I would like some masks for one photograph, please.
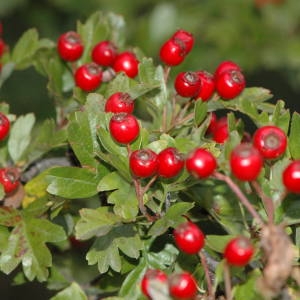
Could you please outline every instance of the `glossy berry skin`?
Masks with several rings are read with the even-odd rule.
[[[166,274],[162,271],[158,269],[148,269],[144,275],[141,281],[141,290],[144,295],[150,299],[151,299],[151,296],[149,292],[149,288],[151,283],[151,281],[158,281],[162,283],[167,283],[168,278]]]
[[[171,275],[169,279],[169,292],[170,296],[176,299],[179,299],[190,300],[194,299],[197,294],[197,286],[195,278],[189,273],[187,272],[181,272],[183,273],[179,273]]]
[[[111,135],[115,141],[121,144],[129,144],[133,142],[138,136],[140,131],[140,128],[137,120],[133,115],[125,113],[117,113],[119,114],[114,114],[110,120],[109,125],[109,130]]]
[[[0,40],[0,57],[4,54],[6,46],[6,45],[3,39],[1,37]]]
[[[189,154],[186,159],[186,167],[187,171],[195,177],[199,179],[207,178],[208,177],[213,173],[216,168],[217,164],[215,157],[207,150],[202,148],[197,148],[190,153]]]
[[[6,116],[6,115],[0,112],[0,141],[4,140],[7,136],[9,132],[10,128],[10,122],[9,120]]]
[[[93,91],[98,88],[101,84],[102,80],[102,70],[97,64],[93,63],[89,63],[81,66],[75,71],[74,77],[76,86],[80,88],[84,91],[89,92]]]
[[[197,72],[181,72],[176,76],[174,85],[176,91],[180,96],[185,97],[192,97],[196,96],[199,91],[201,87],[201,83],[200,78]]]
[[[180,29],[176,31],[171,38],[173,40],[177,42],[178,43],[183,43],[184,45],[185,51],[185,55],[189,53],[192,49],[194,45],[194,39],[193,34],[182,29]]]
[[[0,184],[2,184],[5,192],[7,194],[12,192],[15,190],[16,190],[19,185],[18,175],[16,170],[12,168],[1,168],[0,171]]]
[[[229,241],[224,250],[224,258],[226,259],[227,263],[233,266],[244,266],[249,263],[252,257],[254,252],[254,248],[249,239],[245,237],[241,236],[239,236]]]
[[[224,61],[220,63],[215,71],[214,76],[216,78],[220,76],[223,72],[231,70],[236,70],[241,72],[242,71],[239,65],[231,61]]]
[[[284,185],[287,190],[288,191],[293,193],[300,194],[300,160],[294,160],[296,161],[292,161],[285,169],[282,174],[282,180]]]
[[[173,236],[175,241],[175,243],[179,249],[185,253],[190,254],[196,254],[204,247],[205,241],[205,237],[203,233],[199,227],[195,224],[189,221],[188,222],[180,224],[173,232]]]
[[[212,140],[213,140],[218,143],[222,144],[226,142],[229,136],[228,126],[227,117],[221,117],[221,118],[217,120],[213,131],[212,134]]]
[[[98,43],[93,47],[91,55],[94,62],[102,66],[112,66],[117,56],[117,49],[113,43],[107,40]]]
[[[206,135],[207,133],[208,135],[213,133],[217,124],[217,117],[215,113],[213,112],[211,112],[209,116],[210,117],[210,121],[206,131]]]
[[[131,171],[134,176],[138,177],[145,178],[153,176],[157,172],[158,164],[157,154],[151,150],[149,149],[141,149],[132,152],[129,159],[129,166]]]
[[[81,56],[84,50],[84,46],[82,42],[81,38],[79,34],[73,31],[70,31],[63,34],[58,38],[57,45],[57,49],[58,53],[63,60],[68,61],[74,61],[78,60]]]
[[[115,72],[124,72],[128,77],[133,78],[138,74],[138,68],[139,62],[134,53],[129,51],[125,51],[117,55],[117,56],[113,65],[113,68]]]
[[[182,156],[176,148],[172,147],[168,147],[160,152],[158,155],[158,168],[157,172],[159,176],[166,178],[171,178],[176,176],[180,173],[184,166],[184,160]]]
[[[123,112],[128,113],[132,113],[134,109],[134,102],[133,100],[128,93],[118,92],[117,92],[113,94],[106,100],[105,107],[105,112],[119,113]]]
[[[183,62],[184,59],[186,55],[186,48],[185,44],[173,39],[169,39],[161,46],[159,54],[160,58],[161,61],[165,64],[169,66],[176,66]]]
[[[258,150],[249,143],[241,143],[232,150],[230,158],[230,163],[232,174],[237,178],[243,181],[251,181],[255,180],[258,176],[262,168],[263,164],[263,159],[261,155]]]
[[[215,78],[215,84],[216,90],[220,97],[225,100],[230,100],[238,96],[244,89],[246,85],[245,79],[243,75],[240,71],[236,70],[227,70],[229,71],[225,71]]]
[[[285,132],[280,128],[276,126],[269,125],[267,126],[263,126],[256,130],[253,136],[253,145],[258,149],[262,156],[266,159],[273,159],[277,158],[282,155],[285,151],[287,146],[287,138]]]
[[[201,83],[201,87],[199,91],[196,96],[196,100],[200,99],[205,102],[206,101],[207,101],[211,98],[214,93],[215,89],[215,83],[213,75],[205,71],[197,71],[197,73],[200,78]]]

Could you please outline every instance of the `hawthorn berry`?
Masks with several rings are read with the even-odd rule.
[[[74,75],[75,81],[76,86],[87,92],[93,91],[99,87],[102,81],[102,77],[103,75],[101,67],[100,67],[95,63],[88,63],[83,65],[82,65],[76,70]]]
[[[183,43],[173,39],[169,39],[161,46],[159,54],[160,58],[162,62],[169,66],[174,66],[178,65],[183,62],[184,59],[186,54],[186,45]]]
[[[209,115],[210,119],[210,121],[206,130],[206,134],[208,134],[208,135],[213,133],[217,124],[217,117],[215,113],[213,112],[212,111]]]
[[[149,149],[139,149],[141,150],[136,150],[132,152],[129,158],[129,163],[130,169],[132,173],[134,176],[144,178],[152,176],[156,173],[158,167],[158,163],[157,154],[151,150]]]
[[[117,56],[117,50],[116,46],[110,41],[106,40],[98,43],[93,47],[91,57],[92,55],[92,60],[96,63],[102,66],[112,66]]]
[[[282,180],[285,187],[288,191],[293,193],[300,194],[300,160],[294,160],[285,168],[282,174]]]
[[[212,96],[215,90],[215,84],[213,75],[205,71],[197,71],[198,76],[200,77],[201,87],[198,92],[196,96],[196,100],[200,99],[203,101],[208,101]]]
[[[105,112],[119,113],[123,112],[128,113],[132,113],[134,109],[134,101],[128,93],[121,92],[117,92],[113,94],[106,100],[105,107]]]
[[[170,296],[176,299],[182,299],[187,300],[194,299],[194,298],[197,294],[197,286],[195,278],[190,273],[186,272],[181,272],[183,273],[172,274],[169,278],[169,292]]]
[[[138,74],[138,68],[139,62],[134,53],[129,51],[125,51],[117,55],[114,62],[113,67],[114,71],[117,72],[124,72],[128,77],[133,78]]]
[[[180,173],[184,166],[184,160],[182,155],[176,148],[172,147],[168,147],[160,152],[158,155],[158,168],[157,172],[159,176],[166,178],[169,178],[177,176]]]
[[[196,96],[199,91],[201,87],[201,82],[200,77],[197,72],[181,72],[176,76],[174,85],[176,91],[180,96],[185,97],[192,97]]]
[[[112,116],[109,123],[109,130],[111,135],[115,141],[121,144],[128,144],[132,142],[138,137],[140,130],[139,124],[137,120],[133,115],[126,113],[117,113]]]
[[[17,188],[19,185],[19,175],[16,169],[12,168],[1,168],[0,171],[0,184],[2,184],[4,189],[5,193],[10,193],[17,189]]]
[[[10,128],[10,122],[6,115],[0,112],[0,141],[4,140],[7,136],[9,132]]]
[[[3,39],[1,37],[0,39],[0,57],[4,54],[6,45]]]
[[[263,164],[263,159],[261,155],[257,149],[253,145],[249,143],[241,143],[232,150],[230,157],[230,163],[232,174],[237,178],[243,181],[251,181],[255,180],[258,176],[262,168]]]
[[[253,145],[258,149],[262,156],[266,159],[273,159],[277,158],[285,152],[287,145],[287,138],[285,132],[280,128],[276,126],[269,125],[267,126],[263,126],[256,130],[253,136]]]
[[[216,78],[220,76],[223,72],[231,70],[236,70],[241,72],[242,71],[239,65],[231,61],[224,61],[220,63],[214,73],[214,77]]]
[[[84,46],[80,36],[77,32],[71,31],[69,31],[59,36],[57,43],[57,49],[58,53],[63,60],[68,61],[74,61],[78,60],[81,56],[84,50]]]
[[[220,75],[215,78],[215,87],[217,92],[221,98],[225,100],[229,100],[234,98],[238,96],[244,89],[246,85],[245,79],[243,74],[240,71],[236,70],[229,70],[222,72]]]
[[[230,240],[227,244],[224,250],[224,257],[229,264],[235,266],[245,266],[250,261],[252,257],[254,252],[254,248],[249,239],[243,236],[239,236]]]
[[[179,225],[173,232],[173,236],[175,241],[175,243],[179,249],[185,253],[190,254],[197,254],[203,247],[205,243],[205,237],[203,233],[199,227],[195,224],[189,221]]]
[[[200,179],[203,178],[209,177],[214,171],[217,165],[217,163],[215,157],[207,150],[203,148],[197,148],[190,153],[189,154],[186,159],[186,165],[187,171],[195,177]]]
[[[181,43],[184,44],[185,54],[185,55],[189,53],[192,49],[194,44],[194,39],[193,34],[182,29],[180,29],[176,31],[171,38],[173,40],[177,42],[177,43]]]
[[[217,120],[213,130],[212,131],[212,140],[213,140],[218,143],[222,144],[223,143],[228,139],[229,135],[228,126],[227,117],[221,117],[221,118]]]
[[[157,269],[148,269],[144,275],[141,281],[141,290],[144,295],[151,299],[151,296],[149,292],[151,281],[157,281],[163,283],[167,283],[168,278],[166,274],[161,270]]]

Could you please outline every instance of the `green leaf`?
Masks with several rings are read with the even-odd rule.
[[[25,68],[32,63],[30,61],[38,49],[39,45],[38,40],[38,34],[37,30],[33,28],[26,31],[21,37],[15,46],[12,52],[12,60],[15,64],[17,69],[21,69]]]
[[[289,145],[289,150],[293,159],[300,159],[300,133],[299,135],[300,129],[300,114],[296,112],[294,112],[292,116],[291,126],[290,130],[289,139],[288,147]]]
[[[13,209],[7,210],[2,208],[1,210],[0,224],[11,227],[13,226],[7,245],[2,251],[0,258],[0,268],[5,274],[9,274],[11,272],[21,263],[22,263],[24,274],[30,281],[36,278],[40,281],[45,281],[48,276],[48,269],[52,264],[51,252],[49,250],[46,246],[46,242],[59,242],[66,239],[65,233],[61,227],[52,223],[45,219],[37,219],[30,216],[23,215],[19,212]]]
[[[109,233],[104,236],[97,238],[95,242],[90,250],[87,254],[87,258],[89,265],[98,264],[98,268],[100,273],[104,273],[108,271],[110,266],[115,272],[120,272],[122,266],[121,259],[119,251],[120,250],[126,255],[132,258],[137,259],[140,255],[140,251],[143,245],[136,230],[132,224],[125,224],[118,227],[114,227]]]
[[[6,248],[8,243],[9,235],[10,234],[7,228],[3,226],[0,226],[0,253]]]
[[[207,115],[207,103],[200,100],[199,100],[195,102],[194,113],[194,122],[196,126],[199,126],[206,117]]]
[[[31,141],[31,134],[33,126],[35,122],[35,118],[33,114],[31,113],[24,116],[20,116],[13,125],[12,128],[10,132],[8,143],[8,150],[11,157],[15,163],[20,163],[21,158],[22,159],[25,152],[28,146],[30,145]]]
[[[50,298],[50,300],[71,300],[69,299],[76,300],[88,300],[88,298],[84,292],[79,285],[75,282],[73,282],[70,286],[61,291],[56,295]]]
[[[175,228],[182,223],[186,221],[186,219],[182,216],[185,214],[194,206],[194,204],[186,202],[180,202],[173,205],[169,208],[164,216],[154,223],[154,225],[150,228],[149,235],[152,236],[157,236],[161,235],[169,229],[170,227]]]
[[[223,251],[226,245],[229,241],[231,239],[235,237],[234,235],[206,235],[206,246],[215,251],[221,253],[223,253]]]
[[[10,62],[11,63],[8,63],[4,64],[1,70],[0,77],[0,89],[1,87],[6,80],[10,77],[14,70],[15,66],[15,64]]]
[[[124,184],[123,187],[113,192],[109,195],[107,199],[108,203],[114,204],[114,208],[113,209],[116,215],[117,215],[125,219],[134,219],[137,215],[139,210],[138,207],[138,202],[136,194],[134,187],[128,184]]]
[[[129,184],[116,172],[111,172],[102,178],[99,183],[97,189],[99,191],[108,191],[122,188],[123,186]]]
[[[121,218],[117,216],[110,211],[108,207],[101,207],[97,209],[90,209],[84,208],[79,211],[80,215],[80,218],[75,227],[76,234],[76,238],[83,240],[88,239],[94,236],[102,236],[108,233],[113,227],[113,226],[121,221]]]
[[[87,169],[74,167],[59,167],[55,168],[52,168],[46,178],[50,183],[47,189],[49,193],[54,195],[70,199],[86,198],[91,197],[97,194],[97,185],[99,180],[95,174]]]

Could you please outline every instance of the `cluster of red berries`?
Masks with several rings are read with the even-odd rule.
[[[126,51],[118,53],[118,50],[114,43],[108,40],[103,40],[94,45],[90,54],[91,62],[83,64],[77,67],[74,73],[75,84],[83,90],[87,92],[93,91],[100,87],[100,86],[103,81],[103,68],[111,68],[116,72],[124,72],[129,77],[134,78],[138,73],[138,68],[139,62],[135,54],[131,51]],[[58,38],[57,45],[57,49],[58,53],[62,59],[68,62],[74,62],[80,59],[84,51],[84,44],[79,34],[74,31],[70,31],[63,34]]]
[[[206,71],[202,70],[196,71],[182,72],[177,75],[174,84],[177,94],[183,97],[187,97],[196,99],[200,99],[203,101],[208,101],[216,91],[221,98],[225,100],[229,100],[234,98],[240,94],[244,89],[246,84],[245,79],[240,67],[232,61],[224,61],[218,66],[213,75]],[[191,51],[194,44],[194,38],[192,34],[183,30],[177,30],[172,36],[172,37],[165,42],[160,49],[160,60],[169,66],[175,66],[180,64],[185,58],[187,54]]]
[[[169,276],[161,270],[157,269],[148,269],[144,275],[141,282],[141,291],[147,298],[152,299],[151,294],[151,285],[153,286],[155,282],[162,285],[166,285],[170,296],[175,299],[183,299],[187,300],[192,299],[197,295],[197,290],[198,290],[196,281],[193,275],[188,272],[184,271],[179,273],[174,273]]]
[[[184,271],[180,273],[176,273],[169,276],[161,270],[155,269],[148,269],[146,272],[141,281],[141,289],[144,295],[151,299],[151,296],[149,292],[151,281],[155,281],[162,284],[166,284],[168,287],[170,296],[176,299],[194,299],[197,294],[197,284],[195,279],[192,274]],[[173,232],[173,235],[176,246],[183,252],[190,255],[199,254],[205,243],[205,236],[201,229],[197,225],[190,221],[188,221],[178,226]],[[223,256],[228,265],[240,267],[247,265],[253,256],[254,252],[254,248],[250,240],[243,236],[238,236],[238,237],[231,239],[226,245],[223,252]]]

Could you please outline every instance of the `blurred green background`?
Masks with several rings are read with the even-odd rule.
[[[167,1],[157,0],[33,0],[0,0],[0,17],[4,28],[3,38],[11,48],[26,29],[34,27],[38,29],[40,36],[56,40],[59,35],[65,31],[76,29],[76,20],[84,21],[95,10],[110,11],[123,15],[127,26],[126,37],[128,45],[137,46],[148,56],[152,57],[159,63],[157,55],[161,44],[177,29],[182,28],[193,33],[196,39],[196,46],[182,65],[173,69],[172,76],[182,70],[196,70],[205,69],[211,73],[222,60],[232,60],[240,64],[245,72],[248,86],[261,86],[271,89],[274,95],[274,99],[284,99],[290,109],[300,111],[300,0],[294,0],[179,0],[171,0]],[[14,72],[11,78],[5,82],[0,91],[0,100],[10,103],[12,112],[21,114],[32,111],[36,113],[39,120],[54,115],[54,107],[46,89],[46,79],[37,74],[32,68],[27,70]],[[23,298],[28,296],[32,299],[47,299],[48,295],[42,293],[46,290],[39,284],[39,290],[32,289],[32,285],[10,289],[7,279],[0,281],[1,292],[5,295],[0,299],[18,299],[18,293],[22,293]]]

